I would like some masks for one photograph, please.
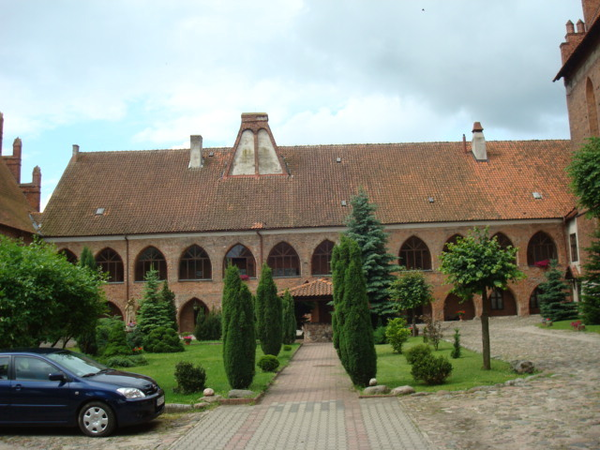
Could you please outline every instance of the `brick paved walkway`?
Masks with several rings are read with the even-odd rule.
[[[358,450],[381,449],[430,449],[429,445],[413,424],[396,398],[367,399],[359,400],[347,374],[343,371],[332,344],[305,344],[299,349],[290,365],[281,373],[260,404],[256,406],[222,406],[204,417],[192,430],[174,444],[171,448],[181,450],[201,448],[210,449],[311,449],[339,449]]]

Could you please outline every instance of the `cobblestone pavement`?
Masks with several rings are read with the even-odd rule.
[[[529,359],[545,373],[529,378],[512,386],[492,387],[480,391],[421,397],[408,397],[400,400],[416,422],[438,449],[526,449],[530,450],[587,449],[600,449],[600,334],[540,329],[534,326],[540,320],[538,315],[527,318],[493,318],[490,325],[492,355],[507,361]],[[481,351],[481,325],[479,320],[446,323],[448,337],[456,326],[461,329],[461,341],[465,347]]]
[[[491,320],[492,354],[505,360],[530,359],[544,372],[509,386],[493,386],[475,391],[433,395],[359,400],[336,361],[324,355],[316,357],[306,369],[296,374],[303,353],[282,373],[261,404],[254,406],[223,406],[207,412],[178,415],[167,414],[149,424],[121,430],[115,436],[104,439],[92,439],[81,436],[77,430],[49,429],[0,429],[0,450],[43,449],[130,449],[243,448],[369,449],[430,448],[413,424],[415,422],[435,449],[472,449],[477,450],[512,449],[600,449],[600,335],[540,329],[533,325],[539,321],[539,316],[527,318],[495,318]],[[463,346],[476,350],[481,348],[480,321],[445,323],[449,337],[455,326],[461,328]],[[337,381],[325,388],[322,378],[328,372]]]

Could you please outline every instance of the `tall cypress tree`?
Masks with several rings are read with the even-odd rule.
[[[223,335],[223,359],[226,376],[231,387],[235,389],[246,389],[251,385],[255,372],[255,361],[256,347],[253,304],[253,297],[245,283],[241,282],[238,267],[229,265],[226,271],[224,282],[222,305]]]
[[[366,285],[362,268],[362,262],[361,251],[357,243],[349,239],[346,244],[348,248],[348,263],[344,272],[344,322],[343,326],[344,330],[340,338],[340,352],[342,356],[342,362],[353,383],[360,386],[366,386],[370,379],[375,377],[377,369],[377,358],[374,343],[373,330],[371,322]]]
[[[546,281],[542,283],[538,286],[540,293],[538,297],[540,304],[540,310],[542,317],[550,319],[553,321],[567,320],[572,319],[577,317],[577,312],[575,303],[568,301],[568,286],[562,278],[562,273],[557,269],[557,260],[551,260],[550,269],[545,273]]]
[[[394,303],[389,301],[388,291],[395,278],[393,273],[398,267],[391,262],[396,258],[387,252],[387,236],[381,223],[375,216],[376,205],[370,203],[367,193],[361,188],[358,194],[351,199],[352,211],[346,222],[349,229],[346,234],[356,242],[361,250],[362,260],[362,266],[365,278],[367,293],[372,312],[379,316],[395,314]]]
[[[331,266],[332,270],[333,292],[333,296],[334,310],[332,314],[333,345],[337,352],[340,360],[343,360],[340,350],[340,344],[344,330],[345,316],[346,314],[344,300],[344,280],[346,267],[348,266],[349,250],[348,245],[349,237],[342,235],[338,244],[334,246],[332,253]]]
[[[265,263],[262,268],[261,275],[256,294],[257,323],[258,337],[260,341],[263,352],[267,355],[277,356],[281,349],[283,333],[282,320],[282,300],[277,294],[277,288],[273,280],[271,268]]]
[[[282,317],[283,327],[283,344],[289,345],[295,342],[296,336],[296,332],[297,326],[295,314],[295,305],[294,300],[292,296],[286,288],[282,299],[283,307]]]
[[[86,246],[84,246],[79,261],[79,265],[83,267],[88,267],[93,270],[97,270],[97,265],[94,257],[90,249]]]
[[[595,239],[592,243],[590,247],[586,249],[588,253],[588,260],[584,267],[585,272],[582,299],[580,305],[580,314],[585,325],[600,325],[600,230],[596,230],[594,234]]]

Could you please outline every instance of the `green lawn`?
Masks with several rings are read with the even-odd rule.
[[[574,320],[567,320],[561,321],[553,322],[553,325],[549,327],[541,323],[537,325],[539,328],[551,330],[568,330],[574,332],[579,332],[581,331],[576,331],[571,327],[571,323],[576,321]],[[600,325],[586,325],[586,330],[582,332],[589,332],[600,333]]]
[[[463,390],[478,386],[492,385],[520,377],[512,371],[508,363],[497,360],[492,360],[492,370],[488,371],[482,370],[482,355],[462,348],[462,357],[453,360],[450,356],[453,344],[443,341],[439,344],[439,351],[433,352],[434,356],[442,355],[446,356],[453,366],[453,372],[443,385],[429,386],[421,382],[416,382],[410,374],[411,366],[406,362],[406,358],[402,355],[393,353],[390,345],[386,344],[376,346],[378,357],[378,366],[377,378],[378,384],[386,385],[392,389],[397,386],[410,385],[417,391]],[[423,343],[422,337],[411,338],[403,347],[403,351],[415,345]]]
[[[150,353],[143,353],[150,364],[143,366],[139,366],[123,369],[127,371],[148,375],[155,379],[165,392],[167,403],[194,403],[203,393],[184,395],[173,392],[176,385],[174,376],[175,366],[179,361],[188,361],[194,364],[200,363],[206,371],[207,377],[206,386],[214,389],[216,394],[227,396],[227,392],[231,389],[227,381],[222,360],[222,345],[218,343],[209,343],[194,341],[189,345],[185,345],[185,352],[156,354]],[[249,389],[257,393],[264,391],[275,376],[275,373],[264,373],[256,366],[256,374],[252,384]],[[278,357],[281,364],[280,369],[288,364],[292,356],[298,348],[300,344],[294,344],[291,351],[281,351]],[[256,362],[263,354],[258,344],[256,355]]]

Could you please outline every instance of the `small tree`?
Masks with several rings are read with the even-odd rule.
[[[295,307],[294,300],[292,296],[286,288],[282,299],[283,307],[282,317],[283,327],[283,344],[289,345],[294,343],[296,338],[296,331],[297,327],[295,313]]]
[[[138,322],[137,327],[141,335],[146,339],[154,329],[164,327],[169,328],[173,328],[173,322],[169,316],[159,288],[158,272],[152,268],[146,275],[145,279],[146,281],[144,294],[138,314]]]
[[[229,265],[226,270],[224,284],[222,305],[223,327],[223,359],[225,370],[230,386],[235,389],[245,389],[251,385],[255,372],[255,361],[256,347],[253,304],[252,296],[246,284],[241,282],[239,271],[236,266]]]
[[[577,317],[577,312],[576,305],[572,302],[568,302],[568,286],[562,278],[562,273],[557,269],[557,260],[552,260],[550,264],[550,269],[545,273],[546,281],[542,283],[538,286],[539,292],[538,298],[540,303],[540,310],[542,317],[555,321],[573,319]]]
[[[487,228],[482,230],[475,227],[465,238],[458,238],[456,243],[448,243],[448,251],[442,253],[440,271],[447,276],[447,281],[455,286],[452,291],[464,299],[470,298],[474,294],[480,294],[482,298],[482,312],[481,316],[483,355],[483,367],[486,371],[491,369],[491,364],[489,324],[489,312],[491,307],[487,291],[494,289],[506,289],[509,282],[524,278],[524,274],[517,268],[515,261],[517,249],[512,247],[502,248],[495,237],[490,239]]]
[[[263,264],[262,270],[256,294],[256,309],[258,337],[260,341],[263,352],[277,357],[281,349],[283,332],[282,323],[282,300],[277,294],[277,288],[273,280],[271,268],[267,264]]]
[[[177,313],[177,309],[175,303],[175,293],[169,289],[167,279],[163,283],[163,287],[161,293],[161,297],[162,305],[165,311],[164,312],[165,316],[169,321],[171,323],[171,327],[176,331],[178,331]]]
[[[79,261],[79,265],[83,267],[87,267],[91,269],[91,270],[95,270],[97,269],[97,265],[94,257],[90,249],[86,246],[84,246]]]
[[[222,318],[220,310],[216,310],[212,309],[208,315],[201,313],[198,314],[194,334],[197,340],[201,341],[216,340],[220,340],[222,335]]]
[[[344,302],[344,292],[345,286],[344,279],[346,269],[349,263],[349,248],[348,243],[349,239],[345,236],[341,236],[340,243],[333,248],[331,261],[333,288],[333,296],[334,310],[332,314],[333,344],[341,361],[342,357],[340,350],[340,343],[345,329],[346,306]]]
[[[432,298],[431,292],[433,287],[425,280],[422,272],[418,271],[408,271],[401,274],[393,283],[390,289],[390,298],[396,302],[397,311],[412,310],[412,335],[417,337],[416,320],[416,308],[429,304]]]
[[[363,274],[361,252],[358,244],[349,238],[344,238],[340,245],[347,246],[348,259],[345,267],[343,280],[344,284],[344,297],[342,302],[344,306],[344,316],[343,325],[337,324],[339,333],[341,326],[341,334],[339,338],[339,351],[341,362],[354,384],[361,386],[367,385],[370,379],[375,377],[377,368],[377,358],[374,343],[373,330],[371,323],[366,286]],[[338,260],[336,270],[343,270],[344,266],[341,260]]]
[[[103,352],[103,356],[108,357],[123,355],[130,355],[133,353],[131,348],[128,346],[127,342],[124,322],[121,320],[113,320],[111,324],[106,347]]]
[[[571,163],[567,169],[571,179],[571,186],[573,191],[579,198],[579,204],[588,210],[588,216],[600,217],[600,138],[596,137],[592,137],[587,140],[587,143],[574,153],[572,159]]]
[[[98,319],[94,320],[90,320],[89,328],[88,328],[74,337],[81,351],[87,354],[94,355],[98,354],[98,346],[96,340],[96,328],[98,323]],[[79,262],[79,266],[88,268],[93,272],[97,271],[97,264],[90,249],[84,245]]]
[[[347,219],[346,223],[348,227],[347,235],[357,243],[361,251],[362,266],[371,312],[381,317],[395,314],[394,304],[388,300],[388,290],[395,278],[393,273],[398,267],[391,263],[397,258],[387,252],[387,236],[381,223],[375,216],[376,205],[369,203],[369,199],[365,190],[361,188],[356,196],[351,199],[352,212]]]
[[[592,243],[590,247],[586,249],[589,255],[587,263],[584,266],[585,271],[583,291],[580,306],[580,312],[582,319],[586,325],[600,325],[600,230],[596,230],[594,235],[595,239]]]

